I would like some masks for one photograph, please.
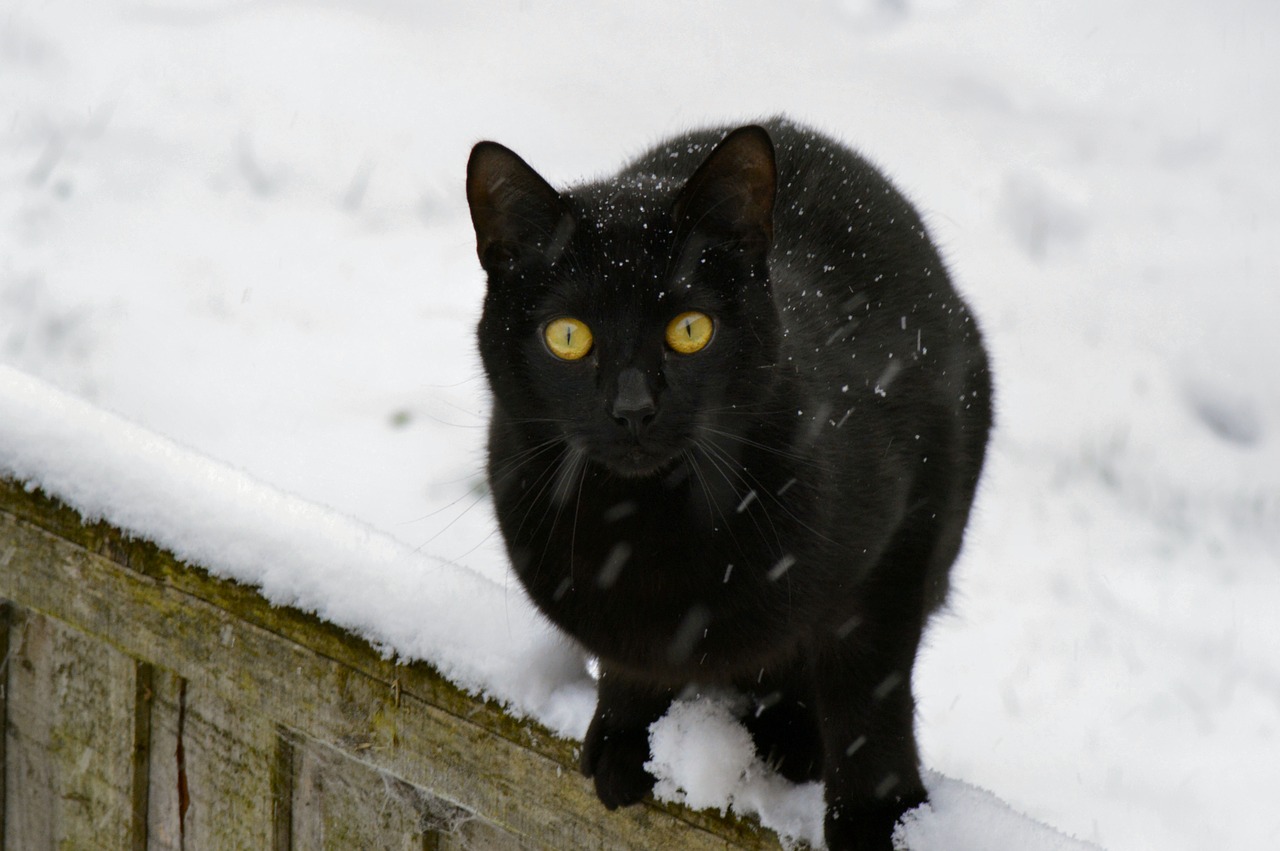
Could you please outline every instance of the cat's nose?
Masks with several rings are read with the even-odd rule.
[[[612,416],[619,425],[625,425],[634,437],[638,437],[652,421],[656,413],[656,404],[647,382],[642,372],[636,368],[629,368],[622,371],[619,376],[617,394],[610,410]]]

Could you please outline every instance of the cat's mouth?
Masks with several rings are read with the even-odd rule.
[[[613,446],[604,456],[597,456],[602,463],[612,471],[626,478],[643,478],[661,475],[667,472],[678,458],[678,453],[649,447],[639,444]]]

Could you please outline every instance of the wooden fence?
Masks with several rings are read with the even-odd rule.
[[[134,849],[286,851],[290,849],[779,848],[777,838],[750,822],[653,802],[608,813],[576,769],[576,746],[461,691],[425,664],[386,660],[366,642],[310,614],[270,605],[252,589],[220,579],[103,523],[85,524],[74,511],[38,493],[0,479],[0,766],[0,851]]]

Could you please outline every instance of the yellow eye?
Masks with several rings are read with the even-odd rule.
[[[710,342],[714,328],[712,318],[702,312],[690,311],[678,315],[668,324],[665,337],[670,348],[682,354],[690,354],[700,351]]]
[[[571,361],[581,359],[592,349],[593,335],[585,323],[570,317],[560,317],[548,323],[544,331],[544,340],[549,350],[558,358]]]

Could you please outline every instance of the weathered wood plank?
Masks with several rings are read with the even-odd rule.
[[[260,851],[271,847],[273,819],[271,772],[275,743],[274,727],[269,721],[230,702],[198,681],[187,681],[168,670],[157,670],[154,676],[154,691],[150,780],[149,848],[155,851],[215,851],[237,849]]]
[[[135,667],[130,659],[51,618],[25,611],[14,622],[10,637],[11,661],[7,692],[6,803],[6,847],[20,849],[75,849],[132,846],[132,786]]]
[[[523,847],[517,839],[475,818],[472,814],[384,772],[380,772],[324,745],[299,740],[295,742],[293,816],[292,836],[294,848],[321,851],[343,851],[354,848],[377,848],[389,851],[419,851],[449,847],[480,847],[494,851],[510,851]]]
[[[8,764],[7,759],[8,717],[7,710],[10,663],[9,642],[11,625],[13,620],[13,606],[7,601],[0,598],[0,851],[6,851],[6,813]],[[7,566],[6,550],[0,547],[0,572]]]
[[[288,733],[284,728],[277,726],[274,732],[274,741],[269,771],[272,809],[271,851],[292,851],[293,847],[292,831],[293,773],[294,748]]]
[[[294,770],[291,837],[295,848],[306,848],[318,851],[339,851],[346,848],[383,848],[389,851],[416,851],[423,845],[425,831],[418,829],[416,813],[408,810],[402,797],[392,794],[392,789],[385,788],[379,801],[376,773],[364,766],[318,747],[304,745],[295,749],[292,764]]]
[[[152,710],[154,694],[154,667],[145,662],[135,661],[134,722],[132,744],[131,787],[130,791],[132,828],[131,851],[148,851],[148,817],[150,810],[150,773],[152,726]]]
[[[501,827],[531,846],[559,848],[669,848],[778,847],[776,838],[746,822],[654,803],[613,814],[604,813],[588,786],[573,770],[575,748],[532,725],[515,722],[496,706],[467,696],[424,664],[396,665],[362,642],[304,613],[271,607],[250,589],[210,578],[201,571],[180,564],[152,546],[128,540],[106,526],[83,526],[63,507],[0,482],[0,549],[15,549],[12,565],[0,574],[0,594],[69,622],[139,658],[161,664],[251,714],[351,754],[354,758]],[[281,835],[298,827],[285,802],[275,800],[274,833],[261,847],[281,847]],[[276,750],[263,774],[279,781],[281,753]]]

